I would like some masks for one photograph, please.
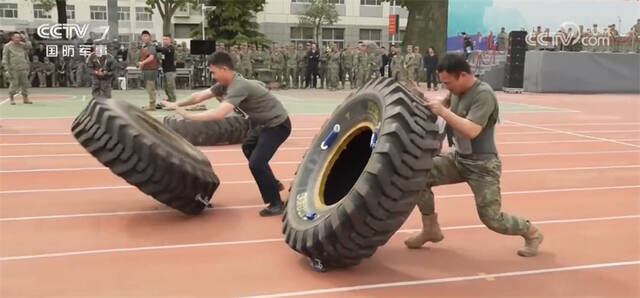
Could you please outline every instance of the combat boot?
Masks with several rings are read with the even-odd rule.
[[[423,215],[422,218],[423,226],[422,231],[416,234],[405,240],[405,244],[408,248],[413,249],[417,249],[423,246],[427,242],[432,242],[434,243],[442,241],[444,237],[441,232],[439,225],[437,221],[437,214],[435,213],[431,215]]]
[[[542,242],[544,238],[543,234],[532,224],[530,224],[529,228],[526,233],[522,234],[523,238],[525,239],[525,243],[524,247],[518,250],[517,253],[519,256],[526,257],[532,257],[538,255],[538,248]]]
[[[10,105],[14,105],[16,104],[14,99],[14,95],[10,95],[9,97],[10,101]]]
[[[28,97],[28,95],[23,95],[23,103],[26,104],[31,104],[34,103],[30,101]]]

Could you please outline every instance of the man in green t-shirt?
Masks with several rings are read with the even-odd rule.
[[[474,194],[478,214],[482,222],[490,229],[500,234],[524,236],[525,246],[517,251],[518,255],[526,257],[536,256],[543,237],[542,233],[526,219],[501,212],[500,178],[502,165],[495,145],[494,130],[498,120],[499,108],[497,99],[490,85],[475,78],[471,73],[470,67],[463,56],[452,54],[444,56],[438,67],[441,82],[445,84],[450,92],[444,100],[430,100],[423,95],[428,109],[433,113],[443,118],[446,123],[446,134],[453,151],[435,157],[424,196],[418,200],[418,206],[422,214],[423,228],[421,232],[406,240],[405,244],[410,248],[419,248],[427,242],[438,242],[444,239],[438,224],[434,206],[434,197],[431,187],[466,182],[471,188]]]
[[[280,102],[265,86],[262,82],[246,79],[234,71],[234,66],[232,58],[227,52],[217,52],[207,58],[208,67],[217,83],[209,89],[194,93],[188,99],[175,103],[164,101],[164,107],[173,108],[184,117],[196,121],[209,121],[222,119],[231,112],[237,112],[250,120],[251,126],[249,135],[242,145],[242,150],[249,162],[249,167],[261,193],[264,202],[270,205],[259,212],[261,216],[270,216],[282,214],[285,208],[279,193],[284,187],[275,177],[268,163],[279,147],[289,136],[291,132],[291,123],[287,112]],[[211,97],[215,97],[221,102],[218,108],[198,113],[190,113],[179,107],[197,104]]]

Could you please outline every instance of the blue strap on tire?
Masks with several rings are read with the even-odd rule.
[[[378,140],[378,128],[376,128],[372,133],[370,141],[370,148],[373,149],[374,149],[377,144]]]
[[[339,133],[341,128],[339,124],[335,124],[337,125],[334,125],[333,129],[321,144],[320,148],[324,151],[325,150],[326,150],[330,147],[337,137],[337,136]]]

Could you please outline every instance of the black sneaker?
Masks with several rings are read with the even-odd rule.
[[[285,188],[283,184],[279,181],[277,181],[278,188],[279,192],[281,192],[285,190]]]
[[[259,212],[260,216],[265,217],[274,216],[283,214],[284,210],[284,204],[280,203],[281,204],[272,204],[267,207],[263,209]]]

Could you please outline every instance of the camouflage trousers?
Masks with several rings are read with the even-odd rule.
[[[176,72],[166,72],[165,75],[165,92],[167,96],[168,101],[172,102],[176,102],[176,97],[175,93],[176,87]]]
[[[112,88],[111,83],[112,78],[103,78],[101,79],[94,77],[92,79],[92,84],[91,88],[92,92],[92,97],[111,98],[111,92]]]
[[[433,161],[433,167],[430,172],[428,186],[424,194],[418,201],[418,207],[423,215],[430,215],[435,213],[434,195],[430,187],[466,182],[470,187],[474,195],[478,215],[481,221],[490,229],[500,234],[513,235],[523,235],[529,228],[530,222],[522,218],[501,212],[500,180],[502,165],[498,158],[487,160],[472,160],[459,157],[455,152],[451,151],[445,154],[436,156]]]
[[[415,82],[419,79],[416,76],[417,72],[415,67],[408,67],[406,68],[408,75],[408,79]]]
[[[287,67],[285,75],[285,83],[288,88],[298,88],[299,85],[298,80],[298,69],[295,67]]]
[[[145,89],[149,96],[149,106],[151,106],[155,105],[156,101],[156,82],[158,70],[142,70],[143,77],[145,84]]]
[[[9,95],[12,96],[20,92],[21,92],[23,96],[27,96],[29,94],[28,89],[31,85],[29,79],[28,70],[12,70],[7,72],[8,76],[8,79],[10,83],[9,90]]]
[[[274,81],[278,83],[279,86],[283,86],[282,85],[285,80],[284,75],[284,70],[281,68],[272,68],[271,70],[273,73],[273,77]]]
[[[339,80],[339,66],[337,65],[330,65],[328,68],[327,74],[328,78],[327,82],[328,84],[328,88],[334,88],[332,89],[338,88]]]

